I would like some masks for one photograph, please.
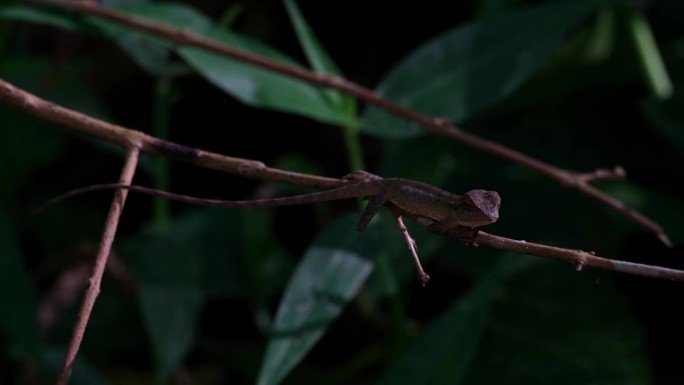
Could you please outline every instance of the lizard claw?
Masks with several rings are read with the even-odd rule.
[[[421,284],[424,288],[429,281],[430,279],[430,276],[424,272],[420,271],[422,272],[419,272],[419,279],[421,283]]]

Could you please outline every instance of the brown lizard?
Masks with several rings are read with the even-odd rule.
[[[431,185],[411,180],[396,178],[384,178],[362,171],[354,171],[343,178],[349,183],[340,187],[324,191],[288,197],[248,200],[229,200],[205,199],[171,193],[141,186],[111,183],[94,185],[71,191],[47,202],[36,211],[70,197],[87,192],[109,189],[126,189],[151,195],[198,205],[226,207],[274,207],[305,204],[326,201],[354,198],[368,198],[369,202],[360,217],[357,227],[358,231],[363,231],[382,205],[387,205],[396,217],[405,216],[425,226],[431,231],[442,234],[462,228],[470,229],[494,223],[499,217],[500,198],[498,192],[483,190],[471,190],[460,196],[440,189]],[[422,270],[416,258],[421,281],[426,282],[429,278]]]

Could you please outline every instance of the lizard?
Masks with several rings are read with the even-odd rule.
[[[442,234],[463,229],[472,229],[496,222],[499,216],[499,209],[501,201],[499,194],[495,191],[477,189],[468,191],[463,195],[457,195],[422,182],[398,178],[385,178],[363,171],[355,171],[342,178],[348,183],[342,186],[328,190],[287,197],[247,200],[231,200],[207,199],[177,194],[141,186],[115,183],[93,185],[71,191],[47,202],[34,211],[39,211],[48,206],[73,196],[88,192],[110,189],[123,189],[192,204],[222,207],[259,207],[264,208],[306,204],[327,201],[356,198],[368,198],[368,203],[357,222],[357,230],[363,231],[381,207],[385,205],[390,209],[395,217],[405,216],[428,228],[432,232]],[[422,270],[416,258],[419,273],[424,284],[429,278]]]

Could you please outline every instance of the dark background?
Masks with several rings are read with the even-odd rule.
[[[653,235],[578,193],[497,158],[438,137],[424,136],[402,140],[367,133],[360,137],[368,171],[427,181],[457,192],[475,186],[499,191],[503,198],[502,219],[490,229],[495,234],[571,248],[593,250],[603,257],[683,269],[681,245],[683,125],[681,87],[684,45],[681,2],[661,0],[616,6],[614,45],[608,58],[589,64],[578,64],[575,57],[562,53],[591,21],[574,28],[547,63],[517,90],[459,124],[463,128],[563,168],[581,171],[620,165],[628,171],[629,181],[600,182],[598,186],[662,224],[676,245],[668,250]],[[676,310],[684,291],[681,283],[589,270],[575,274],[570,266],[529,259],[533,266],[502,284],[475,351],[462,380],[467,383],[564,383],[681,384],[682,315]],[[78,197],[37,217],[27,214],[32,207],[64,191],[90,184],[116,181],[123,160],[121,152],[0,105],[0,198],[16,239],[35,302],[46,299],[62,275],[91,260],[109,201],[108,193]],[[233,214],[216,222],[209,213],[183,204],[170,203],[171,224],[195,214],[212,233],[187,240],[190,251],[210,236],[235,240],[257,227],[265,256],[279,255],[269,282],[258,290],[238,278],[209,293],[202,304],[193,344],[170,380],[181,384],[185,375],[195,383],[254,383],[268,338],[258,318],[273,316],[288,278],[320,229],[355,207],[352,203],[341,203]],[[414,281],[401,244],[396,245],[398,297],[384,296],[377,272],[286,381],[290,383],[373,383],[400,358],[403,351],[485,275],[486,268],[500,259],[528,259],[439,241],[433,248],[429,235],[416,231],[429,259],[425,267],[434,279],[424,290]],[[130,128],[152,133],[158,79],[141,70],[113,41],[31,23],[0,19],[3,78],[40,96]],[[167,140],[223,154],[262,161],[268,165],[339,178],[350,170],[341,128],[282,112],[246,106],[196,75],[172,79]],[[325,48],[348,79],[373,89],[394,65],[424,42],[466,22],[544,2],[522,1],[421,2],[405,6],[383,2],[333,2],[299,1],[300,10]],[[102,294],[82,350],[93,372],[113,383],[149,383],[159,371],[149,334],[130,285],[106,274]],[[145,160],[169,173],[168,184],[156,172],[138,172],[136,184],[163,186],[175,192],[232,199],[291,194],[305,191],[294,187],[263,184],[177,162],[161,164],[148,155]],[[245,1],[232,28],[307,63],[283,6],[272,1]],[[624,17],[634,9],[648,19],[674,85],[674,96],[664,101],[652,96]],[[136,265],[137,252],[154,243],[148,229],[158,218],[158,201],[133,194],[128,201],[115,250],[128,267]],[[13,347],[15,330],[6,327],[0,335],[0,383],[28,383],[49,378]],[[51,333],[43,339],[46,350],[65,346],[79,301],[68,303]],[[443,179],[421,169],[437,153],[450,155]],[[222,2],[202,1],[190,5],[217,20],[229,6]],[[133,266],[133,282],[154,273]],[[402,305],[406,323],[398,322],[393,306]]]

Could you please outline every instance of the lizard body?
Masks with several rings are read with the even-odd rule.
[[[347,183],[343,186],[324,191],[288,197],[250,200],[230,200],[204,199],[172,193],[140,186],[113,183],[94,185],[71,191],[47,202],[35,211],[81,193],[109,189],[126,189],[151,195],[198,205],[226,207],[277,207],[353,198],[367,198],[369,201],[358,222],[357,229],[362,232],[383,204],[391,210],[404,234],[413,257],[421,283],[425,285],[431,278],[424,271],[420,263],[413,240],[401,220],[402,216],[410,218],[425,226],[431,231],[439,234],[466,233],[473,237],[478,233],[474,228],[495,222],[499,215],[500,198],[497,192],[484,190],[471,190],[461,196],[445,191],[431,185],[415,181],[396,178],[384,178],[362,171],[355,171],[344,177]]]
[[[388,205],[395,216],[406,216],[425,226],[436,228],[442,231],[459,227],[473,228],[493,223],[497,220],[500,198],[497,192],[484,190],[472,190],[461,196],[440,189],[431,185],[411,180],[396,178],[384,178],[362,171],[356,171],[344,177],[348,184],[340,187],[318,192],[287,197],[249,200],[231,200],[205,199],[171,193],[141,186],[111,183],[94,185],[71,191],[46,203],[42,208],[72,196],[87,192],[109,189],[126,189],[151,195],[198,205],[225,207],[276,207],[354,198],[368,198],[369,202],[361,216],[357,226],[360,231],[364,230],[372,218],[383,205]]]

